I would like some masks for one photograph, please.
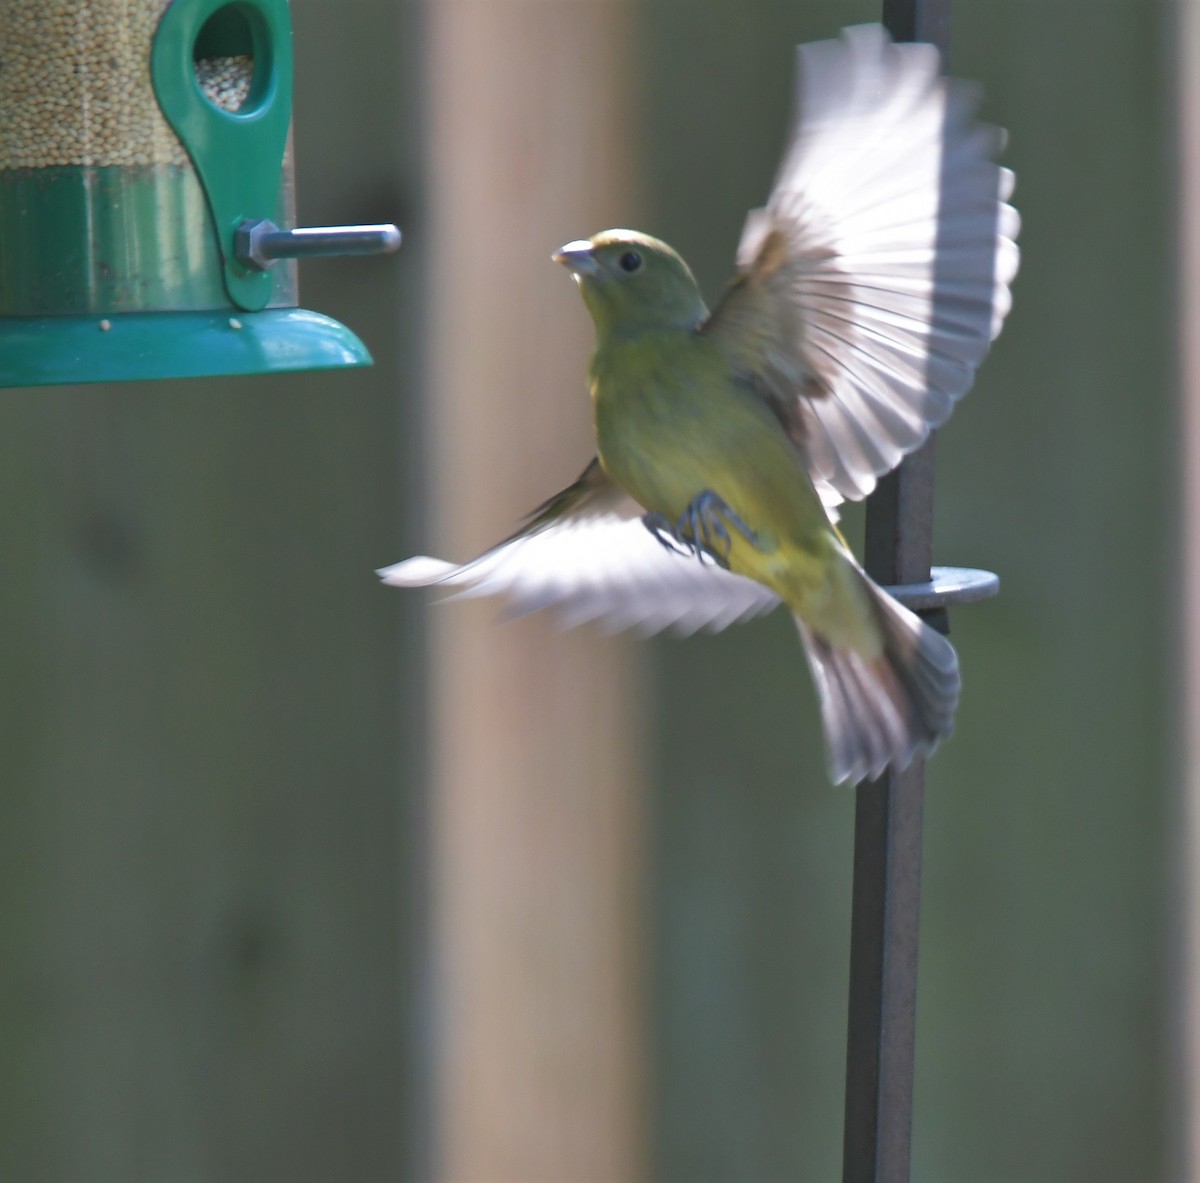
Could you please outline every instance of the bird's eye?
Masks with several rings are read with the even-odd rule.
[[[619,258],[619,264],[624,271],[629,272],[634,272],[641,266],[642,260],[640,255],[634,251],[627,251]]]

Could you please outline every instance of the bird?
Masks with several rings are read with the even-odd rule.
[[[575,482],[539,506],[515,533],[465,564],[418,555],[377,572],[391,586],[452,588],[460,596],[502,595],[514,615],[554,607],[569,627],[593,620],[612,630],[718,630],[785,604],[795,621],[819,699],[830,781],[854,785],[905,768],[951,734],[962,683],[953,645],[866,575],[838,528],[838,505],[859,499],[942,424],[968,388],[1008,312],[1019,260],[1012,172],[998,163],[1005,133],[976,119],[980,88],[943,75],[935,46],[893,41],[881,25],[844,28],[839,38],[799,45],[793,121],[767,204],[746,216],[731,283],[710,310],[684,258],[662,240],[634,230],[612,229],[564,244],[551,258],[571,272],[594,324],[595,346],[587,374],[597,451]]]

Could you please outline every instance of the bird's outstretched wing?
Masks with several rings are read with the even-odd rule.
[[[465,597],[502,594],[515,616],[554,606],[567,626],[595,620],[614,631],[632,628],[649,634],[669,628],[688,634],[703,628],[715,631],[773,608],[780,601],[766,587],[713,565],[666,550],[640,522],[644,511],[609,479],[595,459],[576,482],[538,508],[520,531],[470,562],[459,565],[420,555],[379,571],[384,582],[399,586],[443,586]]]
[[[1008,203],[1013,175],[993,162],[1004,142],[1001,130],[974,122],[977,87],[941,77],[938,53],[932,45],[893,43],[879,25],[845,29],[841,39],[800,46],[795,120],[792,135],[766,207],[750,214],[738,249],[739,273],[702,330],[719,343],[735,370],[764,396],[800,450],[826,505],[861,497],[948,417],[955,401],[967,391],[1010,306],[1009,284],[1017,271],[1019,217]]]

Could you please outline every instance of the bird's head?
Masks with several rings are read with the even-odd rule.
[[[656,238],[634,231],[614,228],[587,239],[569,242],[551,257],[568,268],[576,278],[599,335],[667,328],[694,328],[707,313],[696,282],[685,262],[671,247]]]

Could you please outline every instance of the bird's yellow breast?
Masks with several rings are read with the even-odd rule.
[[[824,582],[831,551],[840,545],[799,456],[767,405],[749,388],[737,381],[717,348],[699,333],[673,331],[643,333],[624,340],[608,341],[595,352],[590,375],[599,455],[606,470],[640,505],[675,522],[699,494],[710,490],[723,499],[757,536],[754,546],[731,529],[730,568],[772,587],[790,602],[818,594],[817,585]]]

